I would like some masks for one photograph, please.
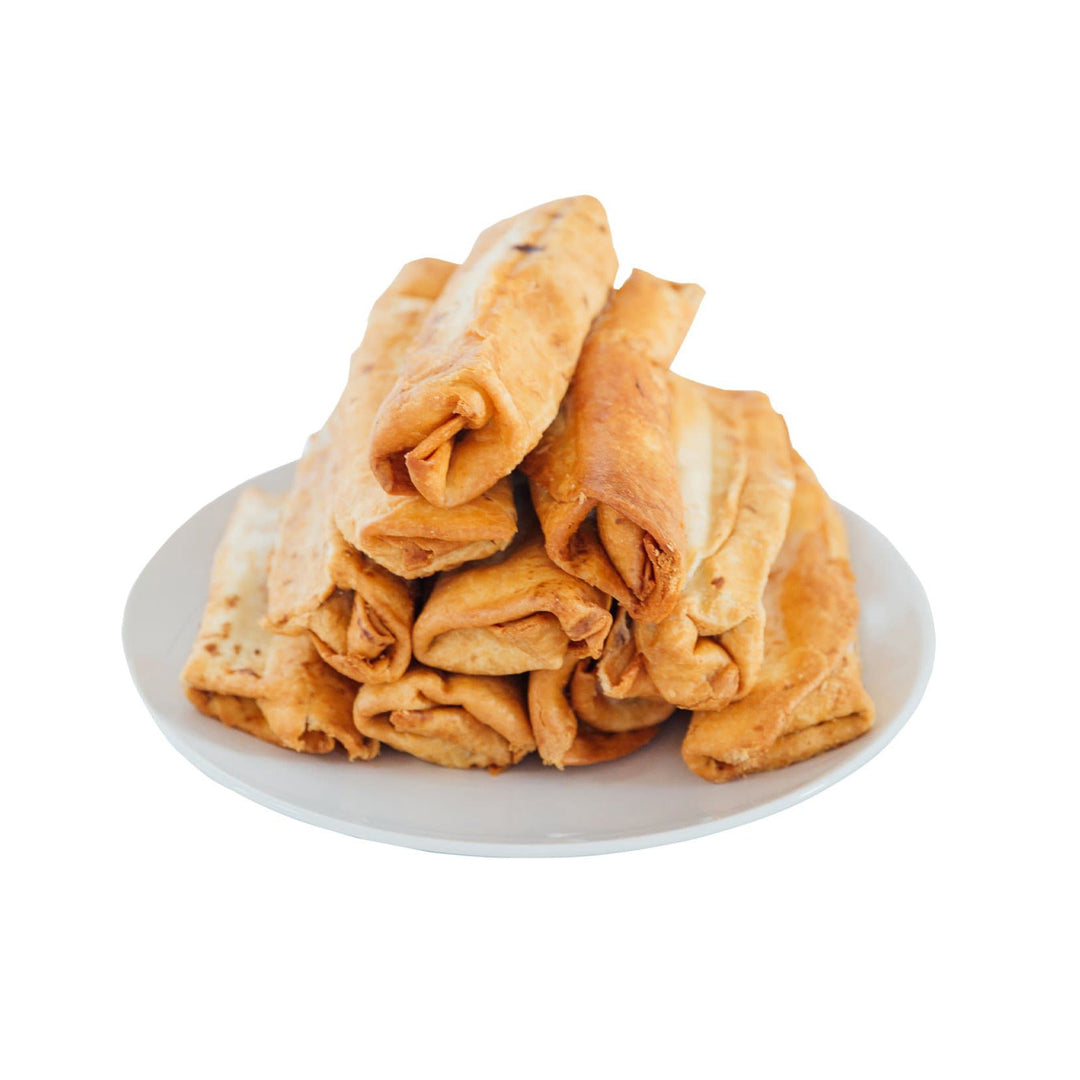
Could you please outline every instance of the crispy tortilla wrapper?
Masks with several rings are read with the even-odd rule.
[[[364,340],[351,359],[349,380],[328,425],[339,455],[333,499],[333,518],[342,535],[351,545],[400,577],[414,579],[490,556],[505,547],[515,535],[515,508],[510,480],[505,478],[476,498],[457,507],[436,507],[418,495],[389,495],[372,474],[368,454],[375,415],[401,373],[403,361],[423,321],[456,266],[433,258],[408,263],[373,307]]]
[[[403,373],[383,403],[374,421],[369,462],[380,483],[389,494],[419,493],[436,506],[456,506],[480,496],[520,463],[555,417],[592,321],[603,307],[618,265],[603,207],[592,197],[580,196],[542,205],[491,227],[481,237],[432,306],[405,361]]]
[[[568,656],[558,670],[533,671],[529,676],[528,693],[529,717],[542,761],[558,768],[601,763],[621,758],[645,745],[655,736],[660,724],[674,712],[674,707],[665,702],[626,699],[620,700],[606,698],[600,691],[589,662]]]
[[[509,675],[540,669],[560,669],[566,657],[599,656],[611,625],[610,599],[597,589],[553,564],[545,550],[543,535],[522,490],[521,530],[509,549],[491,558],[439,576],[413,630],[413,653],[423,664],[449,671],[483,675]]]
[[[672,392],[666,373],[688,331],[704,293],[698,286],[664,281],[635,269],[594,323],[557,418],[524,464],[550,556],[559,566],[615,597],[635,618],[653,620],[666,616],[676,601],[683,581],[686,540],[672,427]]]
[[[307,639],[276,636],[264,624],[267,601],[267,564],[281,517],[284,498],[249,488],[241,494],[215,555],[208,599],[200,628],[182,676],[188,698],[204,714],[279,746],[303,752],[328,753],[339,742],[351,758],[369,759],[378,752],[378,744],[360,734],[352,723],[352,707],[357,687],[325,664]]]
[[[354,720],[357,729],[369,737],[431,763],[455,768],[484,767],[494,773],[521,760],[536,747],[526,711],[525,695],[519,679],[443,673],[416,664],[395,683],[363,686],[355,699]]]
[[[262,625],[267,603],[267,566],[280,526],[283,497],[248,488],[241,492],[214,554],[208,596],[197,637],[181,677],[185,683],[205,690],[248,697],[262,693],[267,654],[274,635]]]
[[[838,512],[804,461],[796,460],[797,483],[787,536],[766,588],[765,660],[758,681],[748,695],[719,711],[695,711],[683,743],[683,758],[696,774],[715,782],[795,763],[856,738],[873,725],[874,706],[862,685],[856,641],[858,606],[844,528]]]
[[[634,621],[619,612],[598,669],[604,692],[612,696],[643,695],[642,684],[650,682],[661,697],[684,709],[718,709],[750,692],[763,661],[765,628],[763,598],[769,571],[784,540],[794,489],[794,467],[786,425],[762,393],[719,391],[670,374],[674,399],[673,418],[690,558],[685,582],[672,613],[658,622]]]
[[[338,460],[328,427],[310,441],[296,470],[293,486],[284,507],[279,538],[273,550],[269,568],[267,621],[270,628],[280,634],[309,635],[320,656],[337,671],[359,682],[388,682],[400,677],[410,664],[414,598],[410,586],[345,542],[331,515]]]

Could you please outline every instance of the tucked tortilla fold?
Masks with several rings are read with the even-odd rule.
[[[655,736],[660,724],[674,712],[674,706],[659,700],[610,700],[601,693],[589,661],[568,656],[559,669],[533,671],[529,676],[528,693],[529,715],[540,756],[544,763],[560,768],[600,763],[621,758],[645,745]]]
[[[392,495],[383,490],[370,467],[369,450],[376,413],[402,371],[403,362],[420,327],[456,266],[436,259],[422,259],[407,264],[372,308],[363,342],[351,358],[348,382],[327,425],[339,459],[332,496],[333,520],[348,543],[400,577],[408,579],[427,576],[495,553],[509,543],[515,532],[515,507],[509,478],[504,478],[475,498],[456,507],[436,507],[417,494]]]
[[[757,683],[748,695],[719,711],[695,711],[683,743],[683,758],[695,773],[716,783],[746,774],[786,766],[852,740],[873,726],[874,708],[862,685],[856,639],[858,605],[843,524],[836,508],[804,462],[796,458],[796,489],[786,539],[771,573],[765,595],[765,660]]]
[[[720,391],[669,373],[673,396],[673,424],[687,537],[688,564],[685,582],[670,614],[658,621],[631,620],[625,611],[618,612],[597,671],[605,693],[616,697],[642,694],[642,684],[652,684],[659,696],[684,709],[717,709],[750,692],[763,660],[765,624],[763,596],[769,572],[784,539],[794,488],[794,465],[786,426],[763,393]]]
[[[616,598],[636,619],[660,619],[670,611],[682,586],[686,542],[672,429],[672,393],[667,372],[691,324],[704,293],[698,286],[665,281],[635,269],[593,324],[557,418],[524,463],[550,556],[558,565]]]
[[[355,699],[354,719],[357,729],[371,738],[431,763],[454,768],[483,767],[495,773],[519,761],[536,747],[527,715],[523,688],[519,679],[442,673],[416,664],[396,683],[363,685]]]
[[[543,536],[529,505],[527,492],[521,491],[520,532],[507,550],[480,563],[474,563],[440,575],[413,628],[413,651],[420,662],[448,671],[489,675],[506,675],[561,667],[566,657],[599,656],[611,624],[610,599],[599,590],[555,566],[545,551]]]
[[[371,759],[378,751],[378,744],[357,731],[352,722],[352,708],[357,686],[326,665],[307,639],[274,635],[263,623],[267,605],[267,565],[281,519],[283,498],[251,488],[241,494],[215,555],[207,605],[182,677],[188,698],[203,713],[278,746],[309,753],[327,753],[340,743],[351,759]]]
[[[466,261],[454,272],[429,310],[405,359],[402,373],[375,416],[370,453],[371,468],[383,488],[391,494],[419,493],[434,505],[455,506],[479,497],[520,463],[555,417],[591,323],[604,304],[618,267],[604,210],[595,198],[580,196],[542,205],[494,225],[481,235]]]
[[[337,671],[359,682],[388,682],[401,676],[410,664],[414,597],[409,585],[349,545],[336,527],[331,511],[336,479],[337,461],[329,427],[312,437],[296,469],[293,485],[283,510],[280,534],[269,564],[267,624],[278,634],[309,635],[320,656]]]

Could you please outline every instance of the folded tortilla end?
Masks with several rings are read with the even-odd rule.
[[[654,738],[660,729],[660,725],[615,734],[590,730],[586,725],[584,729],[580,728],[573,744],[562,759],[563,766],[576,767],[605,763],[618,760],[644,747]]]

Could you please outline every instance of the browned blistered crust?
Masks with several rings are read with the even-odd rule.
[[[256,699],[233,695],[222,694],[186,686],[185,693],[189,701],[204,715],[220,721],[226,726],[243,731],[273,745],[302,752],[322,754],[331,752],[335,746],[332,738],[320,732],[305,732],[299,745],[289,743],[272,729]]]
[[[858,606],[843,524],[836,509],[806,464],[796,457],[796,488],[785,543],[774,565],[765,594],[765,660],[755,686],[744,698],[719,711],[695,711],[683,745],[683,756],[692,771],[718,783],[752,772],[783,767],[847,742],[871,728],[874,708],[861,683],[856,638]]]
[[[647,744],[659,729],[659,724],[674,712],[674,707],[664,702],[605,699],[597,687],[594,673],[587,662],[568,656],[559,670],[534,671],[529,675],[528,690],[529,717],[542,761],[559,768],[600,763],[623,757]]]
[[[442,673],[416,664],[396,683],[362,686],[355,700],[354,721],[357,729],[373,739],[434,764],[458,768],[478,766],[496,772],[521,760],[536,747],[526,711],[524,694],[520,679]]]
[[[669,374],[674,398],[673,420],[682,498],[686,515],[688,563],[686,580],[672,612],[658,622],[632,621],[619,612],[598,670],[605,692],[614,696],[641,695],[643,683],[680,708],[717,709],[750,692],[761,666],[764,644],[763,595],[770,568],[784,539],[794,486],[792,457],[786,426],[763,393],[722,391]]]
[[[452,276],[430,310],[405,361],[403,373],[374,418],[370,464],[383,489],[396,495],[417,492],[436,505],[455,506],[480,496],[521,462],[556,415],[590,325],[604,304],[618,267],[603,206],[587,195],[546,204],[497,224],[481,235],[468,258]]]
[[[550,555],[558,565],[616,598],[637,619],[660,619],[672,609],[684,579],[686,542],[672,430],[672,395],[667,372],[691,324],[704,292],[696,285],[674,284],[635,269],[594,323],[558,417],[523,464]]]
[[[403,361],[422,323],[456,266],[433,258],[408,263],[373,307],[363,342],[351,359],[348,383],[326,427],[338,458],[332,499],[332,513],[338,529],[349,544],[401,578],[418,578],[489,556],[509,544],[515,533],[515,506],[508,477],[474,499],[454,508],[435,507],[418,495],[390,495],[381,488],[368,463],[371,433],[376,413],[402,371]]]
[[[611,625],[610,598],[594,587],[554,565],[546,553],[542,534],[522,491],[521,530],[509,549],[481,563],[474,563],[440,575],[414,626],[413,647],[417,659],[433,668],[473,674],[504,675],[561,667],[566,657],[599,656]]]
[[[372,758],[379,746],[359,733],[352,724],[352,706],[357,686],[323,663],[307,638],[288,638],[273,634],[264,626],[267,598],[267,563],[281,517],[283,498],[248,488],[240,497],[215,554],[208,599],[200,629],[182,676],[188,698],[205,714],[276,745],[304,752],[327,753],[339,742],[351,758]]]

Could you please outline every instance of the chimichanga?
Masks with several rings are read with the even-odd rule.
[[[536,444],[558,411],[590,324],[605,303],[618,266],[604,209],[596,199],[583,195],[540,206],[491,227],[481,235],[465,263],[456,270],[429,311],[404,362],[403,372],[374,418],[370,464],[382,487],[393,495],[418,492],[434,505],[455,506],[480,496],[513,470]]]
[[[794,469],[786,425],[762,393],[721,391],[669,374],[674,393],[673,421],[690,556],[686,580],[672,612],[659,622],[633,621],[619,612],[598,669],[604,692],[615,697],[640,694],[643,678],[665,699],[681,708],[718,709],[750,691],[761,665],[764,646],[764,613],[762,598],[769,572],[785,535],[794,487]]]
[[[441,673],[415,664],[402,678],[394,683],[362,686],[355,700],[354,719],[357,729],[373,739],[434,764],[458,768],[485,767],[494,773],[519,761],[536,747],[526,712],[524,692],[519,679]]]
[[[486,557],[505,547],[515,534],[515,507],[510,481],[506,477],[475,499],[452,508],[434,506],[419,495],[389,495],[371,472],[368,453],[376,413],[402,371],[403,361],[422,323],[456,266],[436,259],[422,259],[407,264],[372,308],[363,342],[351,358],[349,380],[328,424],[339,458],[333,495],[333,514],[336,525],[348,543],[400,577],[415,579]]]
[[[704,293],[698,286],[664,281],[636,269],[593,324],[557,418],[523,464],[546,539],[548,553],[558,565],[616,598],[636,619],[662,619],[673,607],[683,581],[685,537],[672,426],[672,387],[666,373],[686,335]]]
[[[509,549],[491,558],[440,575],[413,629],[413,652],[422,663],[448,671],[488,675],[504,675],[561,667],[566,657],[599,656],[611,625],[610,600],[600,590],[558,568],[548,557],[540,530],[525,496],[519,516],[521,530]]]
[[[296,469],[294,481],[283,512],[279,539],[270,558],[267,617],[270,628],[280,634],[309,635],[322,658],[338,671],[359,682],[389,682],[401,676],[410,662],[414,599],[410,586],[346,543],[334,523],[331,510],[336,478],[335,446],[326,429],[311,438]]]
[[[356,686],[323,663],[307,639],[276,636],[264,624],[267,601],[267,562],[279,527],[283,498],[247,488],[240,496],[215,555],[208,599],[197,637],[182,676],[188,698],[203,713],[279,746],[310,753],[328,753],[339,742],[352,759],[369,759],[378,752],[378,744],[359,733],[351,722]]]
[[[765,594],[765,660],[758,681],[748,695],[719,711],[695,711],[683,743],[683,757],[690,768],[705,779],[717,782],[797,762],[854,739],[872,726],[875,709],[862,685],[856,641],[858,606],[843,524],[836,509],[808,467],[797,458],[795,494],[786,539],[771,574]]]
[[[546,763],[559,768],[600,763],[621,758],[647,744],[659,730],[659,724],[674,712],[674,707],[661,701],[607,699],[600,691],[589,662],[568,656],[559,670],[534,671],[529,675],[528,692],[529,716],[540,757]]]

